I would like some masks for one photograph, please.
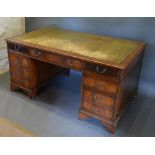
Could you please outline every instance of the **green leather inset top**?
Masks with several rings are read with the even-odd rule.
[[[64,51],[69,53],[78,54],[82,56],[87,56],[91,58],[95,58],[96,60],[103,61],[110,61],[116,63],[120,63],[131,53],[138,48],[140,44],[139,45],[140,42],[122,39],[113,38],[113,37],[102,36],[91,34],[66,30],[57,28],[43,28],[45,29],[41,29],[27,33],[23,35],[12,38],[14,39],[21,42],[22,42],[34,44],[46,47]]]

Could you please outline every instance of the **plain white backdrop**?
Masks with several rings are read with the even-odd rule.
[[[152,0],[32,0],[15,0],[9,1],[11,0],[6,0],[2,2],[1,3],[0,16],[12,16],[33,17],[31,16],[40,17],[92,17],[117,17],[115,16],[124,17],[153,17],[154,15],[154,1]]]

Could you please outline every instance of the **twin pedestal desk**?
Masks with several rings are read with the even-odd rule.
[[[144,52],[145,44],[144,42],[121,39],[110,37],[72,31],[56,28],[45,28],[27,33],[23,35],[7,39],[8,54],[9,60],[11,81],[10,86],[11,90],[21,89],[32,99],[34,99],[40,87],[47,83],[51,78],[63,73],[68,74],[70,69],[80,71],[83,73],[81,89],[81,101],[79,113],[79,119],[85,119],[91,117],[98,119],[104,125],[105,125],[110,132],[114,133],[118,124],[120,118],[128,104],[128,100],[137,92],[138,83]]]

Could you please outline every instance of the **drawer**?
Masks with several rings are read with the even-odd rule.
[[[16,84],[25,88],[30,88],[30,83],[29,79],[24,78],[23,76],[19,76],[14,73],[11,73],[11,81]]]
[[[51,63],[65,67],[68,67],[68,63],[66,57],[60,56],[56,54],[44,52],[40,50],[34,49],[30,49],[30,55],[38,59],[42,59],[40,60],[51,62]]]
[[[96,79],[86,76],[84,76],[83,79],[83,85],[86,86],[94,88],[96,90],[97,90],[107,93],[114,95],[118,94],[117,93],[117,84],[113,82],[109,82],[100,80],[101,79]]]
[[[83,100],[86,101],[87,101],[93,104],[94,105],[105,107],[112,109],[114,108],[114,103],[115,99],[111,97],[104,95],[105,94],[96,93],[92,91],[85,89],[83,91]]]
[[[30,62],[29,58],[19,55],[15,53],[9,52],[9,57],[10,63],[15,65],[19,65],[23,67],[29,67]]]
[[[27,49],[27,48],[21,45],[12,43],[8,43],[7,45],[9,50],[12,50],[14,52],[18,52],[25,53],[26,54],[28,50]]]
[[[79,71],[83,70],[84,66],[84,63],[78,60],[68,58],[67,62],[68,60],[68,64],[69,68],[77,70],[81,70]]]
[[[114,112],[108,109],[98,106],[92,104],[88,102],[83,102],[81,106],[82,110],[83,110],[89,113],[94,116],[98,117],[102,119],[112,120],[113,118]]]
[[[90,72],[101,75],[108,76],[115,78],[119,77],[118,76],[118,70],[116,69],[104,66],[97,65],[88,63],[85,63],[85,70],[86,72]]]
[[[78,70],[82,70],[83,68],[83,63],[81,61],[72,59],[70,58],[64,57],[66,56],[61,56],[57,54],[50,53],[44,52],[40,50],[31,49],[30,52],[31,56],[41,59],[45,61],[51,62],[51,63],[62,66],[64,67],[73,69]]]
[[[16,74],[17,76],[21,76],[21,75],[26,78],[29,78],[30,76],[30,72],[29,68],[25,68],[18,65],[16,65],[12,64],[11,66],[10,64],[10,72]]]

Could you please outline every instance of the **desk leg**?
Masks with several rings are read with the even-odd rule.
[[[34,100],[37,95],[37,90],[32,90],[32,92],[28,93],[29,98],[33,100],[33,98]]]
[[[34,100],[37,95],[37,90],[33,90],[27,91],[28,90],[23,90],[23,91],[27,96],[28,94],[28,97],[33,100]]]
[[[21,89],[16,86],[12,84],[10,84],[10,90],[13,91],[14,91]]]
[[[106,122],[101,121],[101,125],[102,123],[107,129],[110,133],[114,134],[116,130],[116,125],[106,123]]]

